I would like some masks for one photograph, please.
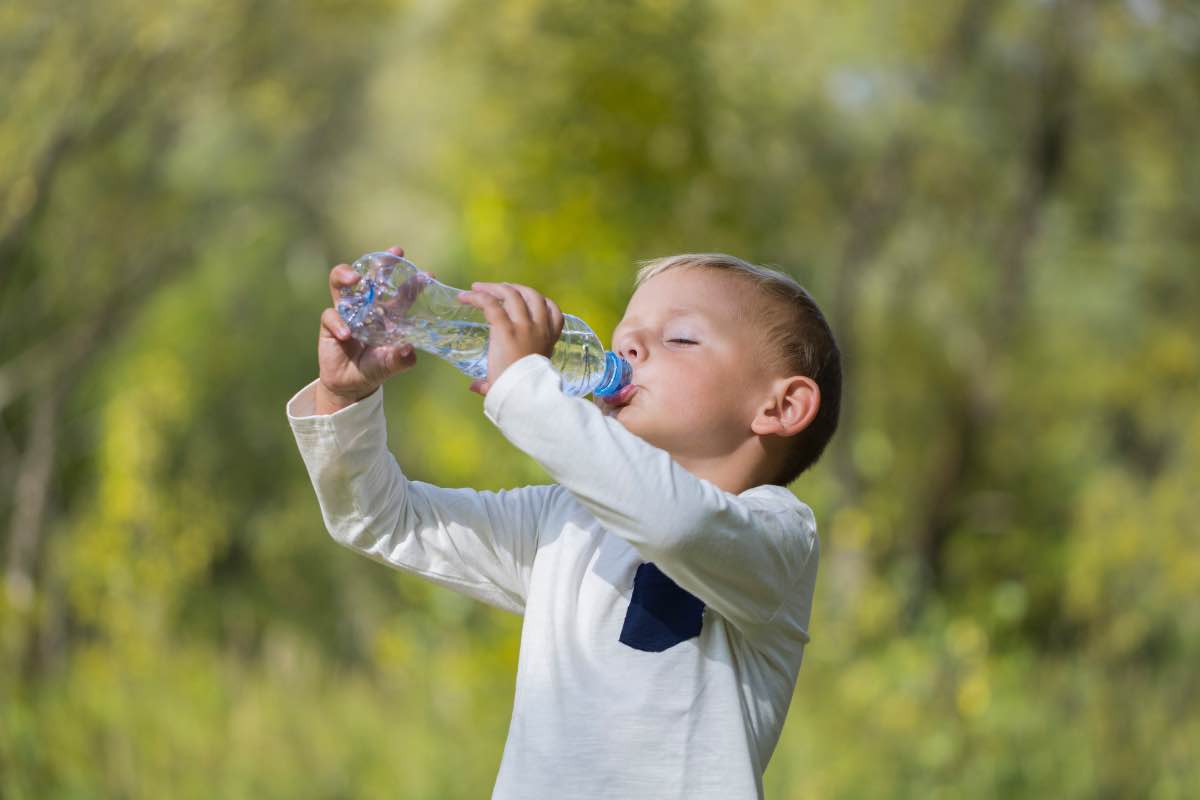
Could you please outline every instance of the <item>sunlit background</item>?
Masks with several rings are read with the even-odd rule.
[[[1200,602],[1200,157],[1200,6],[1188,0],[952,0],[940,3],[704,0],[462,2],[378,0],[6,0],[0,6],[0,790],[2,798],[478,798],[490,795],[510,717],[520,620],[368,561],[330,540],[284,415],[285,400],[316,376],[315,338],[332,265],[394,244],[449,285],[504,279],[534,286],[607,337],[624,310],[638,260],[691,250],[726,252],[792,272],[825,307],[840,340],[848,376],[842,425],[825,459],[791,488],[816,511],[823,546],[811,640],[783,736],[765,777],[768,798],[1187,797],[1200,785]],[[491,490],[549,479],[488,422],[467,378],[433,356],[386,385],[390,446],[410,478]]]

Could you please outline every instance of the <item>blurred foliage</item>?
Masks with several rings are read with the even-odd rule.
[[[1200,9],[1182,0],[961,0],[942,4],[701,1],[428,3],[357,0],[19,2],[0,5],[0,536],[0,797],[482,797],[490,792],[508,727],[520,621],[360,558],[330,541],[283,414],[285,399],[315,376],[314,341],[331,265],[396,243],[450,285],[495,277],[534,285],[605,333],[620,319],[638,258],[716,249],[792,271],[831,314],[849,370],[843,425],[827,459],[793,486],[821,521],[823,557],[810,647],[783,737],[767,772],[768,797],[1185,797],[1199,784],[1196,662],[1200,659],[1200,335],[1200,164],[1189,152],[1200,137]],[[457,371],[429,357],[387,389],[390,446],[413,478],[491,489],[548,478],[497,433]]]

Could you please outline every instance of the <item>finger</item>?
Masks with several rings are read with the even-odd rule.
[[[393,373],[408,369],[415,365],[416,359],[415,349],[411,343],[405,343],[390,348],[385,358],[386,364]]]
[[[507,283],[503,285],[512,287],[521,295],[529,312],[529,318],[534,325],[540,328],[549,329],[550,316],[546,304],[546,299],[539,291],[524,285]]]
[[[482,310],[489,325],[500,326],[505,330],[511,329],[513,321],[506,312],[499,298],[485,291],[468,291],[458,294],[457,299],[461,302],[471,305]]]
[[[549,298],[545,298],[551,332],[556,338],[560,336],[562,332],[564,324],[564,318],[563,314],[555,302]]]
[[[345,322],[337,312],[335,308],[326,308],[321,315],[321,327],[322,333],[342,342],[347,341],[351,339],[351,331]]]
[[[406,309],[411,306],[418,296],[425,288],[427,283],[422,275],[419,273],[404,281],[399,290],[392,304],[397,305],[401,309]]]
[[[387,252],[400,257],[403,257],[404,253],[403,247],[395,246],[387,249],[389,250]]]
[[[482,396],[486,396],[487,392],[490,388],[490,384],[484,379],[477,379],[471,383],[469,387],[470,391],[474,392]]]
[[[505,294],[499,290],[500,284],[489,282],[481,282],[477,281],[472,283],[469,292],[476,295],[493,297],[499,301],[502,306],[504,304]]]
[[[347,264],[343,263],[334,267],[330,272],[329,281],[331,293],[331,297],[335,306],[341,298],[341,292],[343,288],[352,286],[362,277]]]
[[[513,322],[526,326],[530,325],[531,319],[530,310],[523,295],[512,284],[502,283],[472,283],[473,289],[482,290],[501,300],[505,311]]]
[[[393,375],[406,370],[415,365],[416,356],[409,344],[405,343],[401,345],[383,346],[368,348],[357,363],[360,371],[367,379],[377,382],[381,382]]]

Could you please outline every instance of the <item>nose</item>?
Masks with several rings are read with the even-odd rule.
[[[613,338],[612,342],[614,352],[635,367],[647,360],[649,356],[649,332],[640,326],[624,326]]]
[[[633,364],[643,359],[645,355],[644,348],[634,339],[630,337],[625,340],[617,350],[617,354]]]

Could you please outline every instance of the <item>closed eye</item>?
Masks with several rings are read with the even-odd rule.
[[[696,344],[696,342],[692,340],[684,339],[669,339],[668,342],[676,342],[692,344]]]

